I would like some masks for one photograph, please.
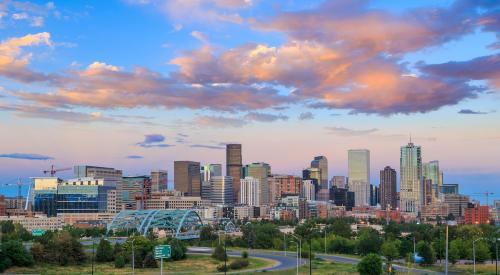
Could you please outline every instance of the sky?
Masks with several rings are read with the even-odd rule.
[[[347,174],[347,149],[367,148],[371,153],[371,182],[378,185],[379,171],[389,164],[399,172],[399,149],[410,140],[422,147],[423,162],[439,159],[445,183],[459,183],[462,193],[492,192],[500,199],[500,2],[491,0],[469,1],[376,1],[350,0],[328,1],[201,0],[31,1],[3,0],[0,4],[0,182],[9,184],[43,174],[51,165],[62,168],[83,164],[116,167],[128,175],[148,174],[151,169],[167,169],[173,181],[173,160],[193,160],[203,163],[225,163],[225,143],[242,143],[244,163],[268,162],[274,173],[299,175],[316,155],[325,155],[329,162],[329,176]],[[16,192],[14,187],[9,186],[0,188],[3,193]],[[58,173],[61,178],[71,178],[71,171]]]

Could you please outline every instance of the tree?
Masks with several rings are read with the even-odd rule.
[[[362,260],[358,263],[357,268],[359,273],[363,275],[378,275],[382,274],[382,261],[379,255],[372,253],[371,253],[366,256],[362,258]]]
[[[418,242],[417,247],[418,254],[423,258],[423,262],[422,264],[426,265],[430,265],[435,263],[436,259],[435,251],[434,250],[430,244],[422,240]]]
[[[216,259],[220,261],[223,261],[227,259],[227,255],[225,251],[223,246],[222,245],[218,245],[215,249],[213,253],[212,254],[212,258]]]
[[[166,241],[167,244],[171,245],[171,259],[175,261],[183,259],[187,258],[186,257],[187,248],[186,247],[181,240],[175,238],[171,238]]]
[[[116,269],[117,268],[122,268],[124,267],[126,263],[125,258],[122,254],[117,254],[119,255],[116,255],[114,263]]]
[[[249,258],[248,257],[248,252],[247,251],[243,251],[241,257],[245,259]]]
[[[217,235],[213,227],[209,225],[208,225],[201,227],[200,236],[200,241],[211,241],[216,240],[218,236]]]
[[[36,242],[32,245],[31,250],[31,254],[32,254],[35,261],[38,262],[43,262],[46,258],[47,257],[46,252],[44,245],[38,242]]]
[[[479,241],[475,243],[476,257],[476,262],[480,262],[480,263],[485,261],[491,257],[490,251],[488,245],[483,241]]]
[[[339,236],[346,238],[350,238],[352,235],[352,231],[350,225],[345,219],[342,219],[338,218],[340,219],[335,219],[331,225],[327,227],[327,232],[332,232]]]
[[[455,264],[460,258],[459,248],[458,247],[455,241],[458,241],[456,240],[455,240],[451,242],[450,245],[448,253],[448,260],[453,264]]]
[[[354,251],[354,245],[353,241],[350,240],[340,236],[335,236],[327,242],[327,250],[330,252],[348,254],[352,254]]]
[[[110,262],[114,260],[113,248],[112,247],[109,241],[105,239],[101,239],[97,247],[96,254],[96,261],[99,262]]]
[[[11,240],[6,242],[2,243],[1,250],[5,255],[6,257],[10,258],[12,265],[21,267],[26,266],[32,266],[34,262],[32,255],[26,250],[21,241]]]
[[[123,249],[122,244],[121,244],[117,242],[116,242],[113,249],[113,255],[115,255],[115,256],[122,253],[123,251]]]
[[[142,267],[145,268],[157,268],[158,266],[155,258],[152,252],[150,252],[146,254],[142,263]]]
[[[390,221],[389,224],[385,225],[384,228],[385,239],[395,239],[400,237],[401,233],[401,225],[400,225],[393,221]]]
[[[366,255],[370,253],[379,253],[382,242],[382,240],[379,235],[379,233],[375,230],[371,228],[363,228],[360,232],[358,247],[358,252],[362,255]]]
[[[400,241],[396,240],[392,241],[387,241],[382,244],[381,249],[382,255],[386,258],[388,262],[391,262],[396,259],[399,258],[400,255],[399,250]]]

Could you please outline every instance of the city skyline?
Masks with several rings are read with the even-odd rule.
[[[500,165],[499,54],[497,3],[468,1],[406,1],[399,3],[388,1],[246,1],[149,1],[124,0],[87,3],[60,1],[6,1],[0,7],[0,184],[42,175],[52,165],[58,168],[86,165],[114,167],[129,175],[148,175],[153,170],[167,170],[170,182],[174,177],[174,161],[189,160],[204,164],[217,163],[226,168],[225,144],[243,144],[243,165],[261,162],[270,163],[273,173],[299,175],[315,156],[325,156],[328,161],[328,177],[348,174],[348,149],[365,148],[370,151],[370,182],[379,184],[379,171],[388,165],[397,170],[399,187],[399,148],[411,139],[422,148],[422,163],[438,160],[446,183],[458,183],[464,194],[489,191],[499,193]],[[3,192],[16,193],[16,188],[4,188]],[[62,171],[61,177],[68,178],[72,172]]]

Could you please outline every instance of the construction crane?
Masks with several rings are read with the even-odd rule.
[[[52,166],[51,164],[51,166],[50,170],[44,170],[43,173],[45,174],[49,174],[50,172],[50,176],[53,177],[54,177],[57,172],[70,170],[72,169],[71,167],[67,168],[63,168],[55,169],[53,164]]]
[[[489,206],[489,197],[490,195],[494,195],[494,193],[493,192],[485,191],[487,192],[477,193],[473,193],[474,196],[482,196],[486,197],[486,205]]]
[[[0,184],[0,186],[17,186],[18,190],[17,195],[17,197],[22,197],[22,187],[24,186],[28,186],[31,184],[23,184],[19,178],[17,182],[18,183],[8,183]]]

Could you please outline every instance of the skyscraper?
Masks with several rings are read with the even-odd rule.
[[[346,177],[344,176],[333,176],[332,181],[332,185],[335,186],[339,188],[345,188],[346,184]]]
[[[166,190],[167,190],[168,184],[168,172],[165,170],[154,170],[156,171],[151,171],[151,192],[160,192]]]
[[[309,201],[314,201],[316,200],[316,196],[315,185],[313,180],[303,180],[302,189],[303,189],[301,193],[303,198]]]
[[[260,206],[260,180],[252,177],[244,177],[246,178],[240,180],[241,184],[240,194],[240,198],[239,202],[246,205],[253,206]]]
[[[210,178],[211,190],[211,199],[212,203],[219,204],[227,205],[229,204],[233,204],[233,190],[232,185],[233,179],[228,176],[214,176]]]
[[[434,194],[437,198],[442,184],[442,171],[440,171],[439,166],[439,161],[435,160],[427,163],[423,163],[422,172],[423,176],[423,180],[431,180],[432,182],[432,189],[434,190]]]
[[[380,171],[380,202],[382,209],[386,210],[388,206],[391,209],[397,209],[397,204],[396,196],[397,191],[396,184],[397,184],[396,173],[395,169],[391,168],[390,166],[386,166],[384,169]]]
[[[239,200],[240,184],[240,180],[242,177],[242,144],[226,144],[226,175],[232,177],[233,181],[232,186],[234,199],[235,201]]]
[[[414,145],[411,141],[407,145],[400,148],[400,203],[401,211],[406,212],[418,213],[423,202],[422,171],[422,166],[421,147]]]
[[[326,157],[324,156],[316,156],[311,162],[311,168],[318,168],[320,171],[320,184],[322,189],[328,189],[328,162]]]
[[[181,192],[187,196],[201,196],[201,190],[200,167],[200,163],[191,161],[174,161],[174,186],[176,190]]]
[[[260,185],[260,203],[264,205],[268,204],[270,200],[270,190],[267,178],[271,176],[271,168],[269,164],[260,162],[261,163],[253,163],[243,166],[243,175],[246,179],[246,177],[251,177],[259,179]]]
[[[211,197],[211,185],[210,181],[211,177],[216,176],[222,176],[222,165],[220,164],[209,164],[201,167],[200,173],[201,181],[201,197],[203,198],[210,199]]]
[[[313,182],[315,185],[315,192],[317,193],[321,188],[321,172],[319,168],[314,168],[310,167],[312,168],[307,168],[303,170],[302,174],[303,174],[302,178],[304,179],[302,180],[313,180]]]
[[[369,180],[370,176],[370,151],[366,149],[356,149],[354,150],[348,150],[348,166],[349,188],[350,191],[354,192],[355,196],[355,206],[370,206],[370,184]]]

